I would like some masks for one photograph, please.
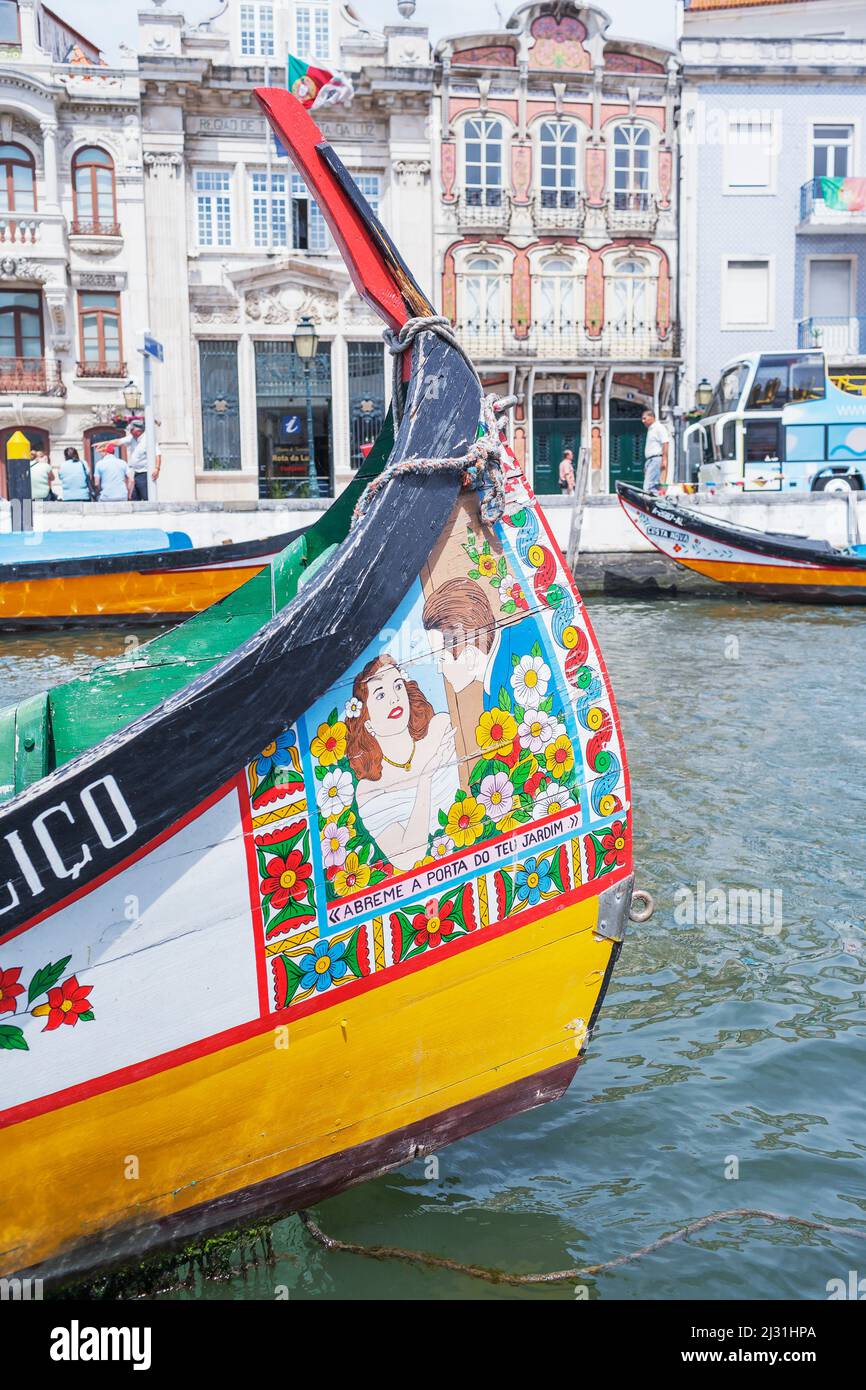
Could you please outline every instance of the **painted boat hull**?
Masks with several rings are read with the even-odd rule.
[[[705,516],[666,497],[655,496],[625,484],[617,484],[619,499],[624,511],[641,535],[666,557],[683,567],[728,587],[735,592],[763,599],[801,603],[856,605],[866,603],[866,560],[798,537],[740,528]]]
[[[117,622],[160,623],[179,621],[222,600],[269,564],[301,532],[295,531],[260,540],[199,548],[43,561],[23,561],[0,568],[0,631],[63,626],[102,626]]]
[[[459,1136],[561,1095],[584,1053],[622,941],[633,883],[629,775],[612,692],[588,617],[545,518],[503,443],[504,516],[492,526],[481,523],[478,495],[464,491],[461,466],[417,470],[414,460],[462,459],[477,437],[482,398],[476,373],[450,342],[427,329],[415,337],[391,459],[394,466],[362,517],[253,637],[137,719],[28,784],[0,808],[0,1270],[65,1281],[217,1229],[310,1203]],[[318,182],[319,132],[285,92],[263,103],[338,231],[366,225],[328,158]],[[387,316],[420,307],[392,253],[351,260],[360,286]],[[19,716],[14,741],[26,754],[28,723]]]

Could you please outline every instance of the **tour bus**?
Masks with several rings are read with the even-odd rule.
[[[842,391],[828,378],[824,353],[806,350],[783,353],[744,353],[724,367],[706,414],[684,432],[684,446],[688,479],[703,488],[737,488],[745,492],[818,491],[851,491],[863,489],[866,482],[866,398]]]

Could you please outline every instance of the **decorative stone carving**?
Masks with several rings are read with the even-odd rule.
[[[407,159],[394,161],[393,168],[398,184],[407,187],[420,187],[424,185],[431,172],[431,165],[429,160],[423,159]]]
[[[339,314],[338,295],[320,291],[314,291],[298,286],[290,286],[283,289],[265,288],[249,291],[245,298],[246,319],[267,324],[282,324],[296,321],[306,315],[314,322],[335,322]]]
[[[24,257],[7,256],[0,258],[0,279],[21,280],[33,280],[46,285],[56,280],[56,273],[54,269],[39,262],[32,261]]]
[[[228,324],[237,323],[240,318],[240,305],[238,301],[234,300],[221,299],[208,301],[192,302],[192,316],[195,323],[201,325]]]
[[[179,175],[183,164],[183,159],[180,153],[163,151],[145,151],[143,155],[143,163],[146,170],[149,174],[154,174],[167,171],[170,175],[175,177]]]

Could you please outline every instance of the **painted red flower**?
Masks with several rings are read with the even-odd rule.
[[[412,920],[412,928],[415,933],[415,945],[422,946],[436,947],[453,934],[457,925],[451,917],[454,903],[447,901],[440,906],[433,898],[426,905],[423,912],[417,913]]]
[[[625,852],[626,848],[625,827],[623,822],[617,821],[612,824],[607,834],[602,837],[601,843],[604,850],[603,862],[607,865],[615,864],[619,867],[625,863]]]
[[[9,1012],[14,1013],[17,1008],[17,999],[24,991],[24,987],[18,983],[22,967],[16,967],[7,970],[0,969],[0,1014]]]
[[[77,976],[69,976],[60,986],[48,990],[48,1003],[39,1006],[33,1010],[33,1014],[43,1016],[47,1013],[48,1019],[43,1031],[51,1031],[63,1024],[75,1026],[80,1016],[91,1011],[91,1005],[88,999],[92,985],[83,986],[78,983]]]
[[[277,856],[267,862],[266,869],[266,876],[262,881],[262,893],[270,898],[272,909],[281,910],[291,900],[300,901],[306,898],[307,892],[306,880],[312,875],[312,865],[304,862],[300,849],[294,849],[284,858]]]

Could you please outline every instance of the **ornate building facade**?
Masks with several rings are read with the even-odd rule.
[[[120,432],[110,422],[123,408],[123,386],[138,370],[134,344],[148,320],[138,79],[134,57],[107,67],[96,47],[38,0],[6,0],[0,9],[0,492],[6,493],[5,464],[10,436],[21,431],[33,447],[45,449],[56,459],[67,443],[89,452],[95,442]]]
[[[434,103],[435,243],[442,305],[491,386],[524,397],[515,414],[514,444],[538,493],[558,492],[558,462],[565,447],[590,449],[593,490],[606,492],[618,478],[642,477],[642,410],[650,404],[665,418],[676,401],[680,362],[677,299],[677,61],[670,50],[612,36],[603,10],[558,1],[519,5],[502,30],[448,38],[435,48]]]
[[[157,369],[157,413],[160,419],[161,497],[223,500],[308,494],[307,379],[293,342],[299,320],[311,319],[320,343],[311,370],[314,464],[320,495],[334,495],[350,479],[387,408],[387,381],[380,321],[357,296],[306,185],[276,148],[252,93],[257,85],[284,85],[287,50],[352,78],[355,96],[350,104],[316,112],[316,119],[428,290],[432,290],[433,266],[429,126],[432,74],[426,30],[402,24],[372,33],[338,0],[315,4],[226,0],[218,16],[197,26],[159,6],[140,12],[139,45],[152,332],[165,344],[166,365]]]

